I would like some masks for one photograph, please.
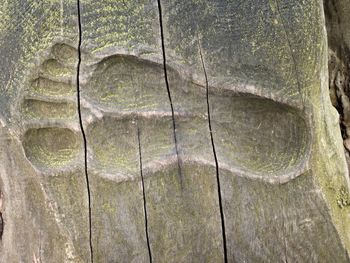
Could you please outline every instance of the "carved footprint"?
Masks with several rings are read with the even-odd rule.
[[[174,146],[171,123],[171,113],[165,88],[162,65],[155,62],[126,55],[114,55],[103,59],[91,69],[89,81],[83,85],[82,99],[92,104],[94,108],[103,114],[86,126],[91,169],[100,174],[114,173],[116,177],[138,177],[138,157],[135,120],[139,123],[140,129],[145,129],[147,136],[144,140],[157,135],[150,143],[143,143],[145,169],[168,164],[174,160]],[[242,176],[258,178],[270,182],[281,180],[280,176],[285,176],[285,181],[299,175],[306,161],[309,138],[307,131],[307,125],[300,112],[289,106],[264,98],[233,93],[228,90],[221,92],[214,90],[211,98],[214,135],[221,163],[220,167]],[[50,169],[64,167],[72,163],[79,153],[81,146],[78,136],[79,129],[73,129],[77,117],[74,82],[75,72],[74,58],[77,50],[67,45],[59,44],[52,47],[49,57],[41,64],[38,76],[33,79],[24,99],[21,110],[28,128],[24,136],[23,145],[28,159],[36,166],[42,169]],[[204,165],[212,164],[212,153],[201,146],[208,144],[207,130],[207,120],[205,104],[205,89],[185,78],[170,67],[169,76],[171,81],[176,121],[178,125],[180,151],[184,160],[191,162],[200,162]],[[106,145],[106,150],[99,145]]]

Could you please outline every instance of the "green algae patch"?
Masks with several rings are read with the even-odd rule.
[[[128,0],[118,4],[116,4],[114,0],[109,0],[95,1],[90,0],[82,2],[82,22],[84,26],[83,35],[83,39],[88,39],[90,44],[96,47],[91,52],[96,52],[112,46],[127,48],[131,50],[141,45],[157,47],[159,38],[154,36],[155,29],[159,29],[158,20],[158,9],[154,4],[147,0],[142,0],[132,1]]]
[[[52,59],[49,59],[42,64],[42,69],[44,73],[55,77],[64,77],[71,76],[74,74],[73,70],[65,66],[56,60]]]
[[[24,140],[23,144],[27,158],[36,166],[49,169],[62,167],[70,163],[75,159],[79,152],[81,148],[80,141],[77,136],[74,132],[68,129],[64,128],[49,128],[30,129],[26,132],[24,136]]]
[[[54,81],[46,78],[40,77],[31,82],[30,86],[27,91],[35,94],[58,97],[68,96],[72,96],[76,93],[76,88],[72,85],[68,83]]]
[[[61,231],[68,236],[70,235],[74,237],[72,240],[72,246],[77,258],[82,260],[77,262],[88,262],[90,257],[89,238],[88,195],[86,187],[86,180],[84,172],[82,171],[64,173],[57,176],[49,176],[45,178],[45,182],[43,184],[50,199],[55,201],[58,205],[55,210],[55,216],[58,223],[65,231]]]
[[[177,164],[171,165],[145,178],[145,189],[148,213],[148,221],[150,236],[154,258],[161,259],[165,262],[190,262],[198,258],[204,258],[210,262],[221,262],[223,259],[223,248],[220,215],[217,194],[217,188],[214,168],[190,163],[184,163],[181,167],[181,176],[179,173]]]
[[[118,119],[111,117],[106,117],[91,124],[87,131],[88,145],[91,147],[94,159],[93,164],[96,168],[107,173],[120,172],[127,174],[137,174],[139,170],[139,163],[138,146],[136,134],[136,125],[132,120],[124,119]]]
[[[58,103],[60,102],[50,102],[28,99],[23,102],[22,108],[22,112],[26,118],[33,119],[64,119],[68,120],[76,117],[76,108],[75,104],[66,102]]]
[[[148,258],[147,243],[145,233],[145,217],[143,207],[143,203],[142,190],[140,186],[140,180],[129,181],[118,183],[101,177],[97,175],[90,176],[91,187],[91,191],[93,195],[92,204],[92,235],[94,251],[94,258],[96,262],[103,262],[106,258],[112,262],[119,262],[122,257],[125,262],[148,262]]]
[[[340,208],[343,208],[350,205],[350,197],[348,189],[346,189],[343,185],[337,192],[337,203]]]

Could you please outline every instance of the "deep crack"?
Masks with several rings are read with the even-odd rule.
[[[215,164],[216,172],[216,176],[218,191],[219,208],[220,212],[221,224],[223,241],[224,257],[224,262],[226,263],[228,262],[227,255],[227,244],[226,240],[225,221],[222,201],[221,186],[218,159],[217,157],[215,145],[213,135],[211,121],[210,109],[209,92],[209,87],[208,78],[202,53],[201,45],[200,44],[199,39],[198,41],[199,51],[206,84],[206,99],[207,105],[208,125],[210,134],[211,144],[212,147]]]
[[[81,131],[83,139],[84,145],[84,166],[86,182],[87,187],[88,203],[88,210],[89,236],[90,258],[90,262],[93,263],[93,255],[92,232],[92,218],[91,199],[91,195],[89,179],[88,173],[87,158],[87,141],[86,136],[83,125],[81,109],[80,104],[80,77],[81,55],[82,33],[81,19],[80,6],[80,0],[77,0],[78,25],[78,55],[77,74],[76,78],[77,84],[76,82],[77,88],[77,102],[79,121]]]
[[[176,132],[176,126],[174,110],[170,88],[168,79],[166,58],[165,45],[164,33],[162,15],[162,9],[160,0],[156,0],[158,1],[159,19],[161,37],[162,53],[163,59],[163,63],[165,79],[166,86],[169,100],[170,104],[172,117],[173,133],[175,147],[176,157],[177,155],[178,172],[179,174],[181,187],[183,186],[182,183],[181,158],[179,157],[178,144]]]
[[[140,135],[140,130],[138,126],[137,131],[138,146],[139,154],[139,158],[140,172],[142,188],[143,200],[144,215],[145,229],[147,244],[149,257],[150,263],[152,263],[152,256],[150,243],[149,238],[148,223],[147,204],[146,196],[145,192],[145,188],[143,172],[142,159],[142,151]]]
[[[4,229],[4,220],[2,214],[2,212],[0,212],[0,240],[2,240],[3,233]]]

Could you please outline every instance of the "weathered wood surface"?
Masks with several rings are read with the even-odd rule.
[[[349,262],[349,186],[337,116],[328,96],[327,61],[327,45],[322,1],[229,1],[147,0],[123,1],[107,0],[53,1],[43,3],[33,0],[17,0],[0,2],[0,72],[1,153],[0,172],[4,229],[0,245],[0,262]]]

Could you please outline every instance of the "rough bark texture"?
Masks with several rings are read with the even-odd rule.
[[[327,39],[322,1],[242,0],[231,1],[213,0],[136,0],[132,1],[100,0],[75,0],[57,1],[18,0],[0,2],[0,115],[0,177],[2,234],[0,262],[349,262],[349,183],[337,113],[331,104],[328,92]],[[330,47],[337,62],[330,72],[346,72],[348,68],[336,40],[330,39]],[[326,3],[328,30],[333,31],[332,10]],[[338,99],[347,91],[335,83],[331,88]],[[344,76],[338,73],[330,77],[340,81]],[[337,109],[345,109],[345,98]],[[345,128],[347,123],[345,113],[342,118]]]
[[[348,29],[350,25],[348,18],[348,13],[350,10],[350,5],[346,1],[342,1],[324,0],[328,41],[329,77],[329,84],[331,100],[333,105],[337,110],[340,116],[340,124],[343,141],[344,139],[345,154],[348,166],[350,168],[350,157],[349,153],[350,149],[350,99],[349,101],[350,93],[349,79],[350,53],[350,34]]]

